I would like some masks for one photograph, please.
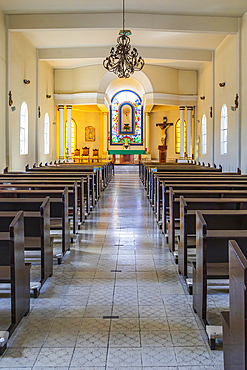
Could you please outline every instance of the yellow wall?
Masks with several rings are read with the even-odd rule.
[[[101,157],[103,153],[104,141],[103,112],[97,111],[84,110],[76,106],[72,106],[71,117],[76,121],[77,127],[77,147],[82,151],[82,147],[90,147],[90,157],[93,153],[93,149],[99,149],[99,154]],[[96,134],[94,142],[85,142],[85,129],[87,126],[91,126],[95,127]],[[57,109],[56,121],[57,123],[57,159],[59,155],[59,113]],[[64,110],[64,148],[65,146],[65,127],[67,119],[67,110],[65,105]]]
[[[174,107],[174,109],[168,109],[168,111],[165,107],[161,110],[158,110],[150,113],[150,153],[152,154],[152,158],[159,158],[158,145],[162,145],[161,140],[162,132],[160,128],[155,125],[163,122],[163,117],[167,117],[169,123],[174,123],[167,131],[167,158],[170,159],[179,158],[179,155],[175,155],[175,125],[176,121],[180,118],[180,114],[179,107]]]
[[[6,62],[5,55],[6,51],[5,44],[5,33],[4,16],[2,12],[0,10],[0,113],[1,111],[0,118],[0,132],[1,130],[0,141],[1,152],[0,159],[0,169],[5,167],[6,165],[6,142],[5,138],[6,132],[5,124],[6,120],[6,105],[7,101],[6,96]]]

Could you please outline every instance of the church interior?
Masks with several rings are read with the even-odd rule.
[[[19,245],[13,236],[22,228],[23,249],[16,260],[12,252],[11,263],[0,264],[0,282],[5,286],[0,292],[0,369],[80,369],[241,370],[246,368],[245,356],[234,342],[240,334],[244,345],[247,333],[235,334],[233,328],[242,326],[228,314],[239,299],[243,319],[246,300],[236,282],[247,272],[247,260],[241,253],[241,267],[228,269],[239,249],[233,242],[229,247],[229,260],[214,259],[216,253],[208,254],[214,263],[222,263],[227,272],[215,274],[220,283],[207,288],[206,261],[200,270],[199,263],[207,255],[199,256],[198,240],[206,240],[210,246],[210,230],[220,245],[233,238],[242,246],[245,241],[246,194],[247,148],[244,143],[247,135],[247,3],[243,0],[209,0],[205,3],[194,0],[183,1],[75,0],[0,1],[0,147],[0,219],[4,226],[0,227],[0,246],[8,241],[14,249]],[[129,66],[135,63],[135,68],[122,77],[120,61],[111,71],[112,56],[121,40],[130,40],[132,53],[128,55]],[[23,251],[30,231],[30,238],[39,237],[41,241],[40,264],[32,257],[31,265],[24,262],[35,249],[31,238]],[[27,279],[33,280],[31,299],[25,300]],[[11,281],[11,301],[5,290],[6,281]],[[6,224],[11,216],[13,221],[6,237]],[[13,316],[20,311],[19,305],[25,309],[18,320]],[[6,319],[11,321],[10,330],[6,332]],[[189,232],[189,221],[193,227],[193,239]],[[18,264],[23,258],[24,265],[18,270]],[[8,264],[8,279],[3,277]],[[181,244],[186,251],[181,258]],[[43,251],[48,239],[49,249]]]

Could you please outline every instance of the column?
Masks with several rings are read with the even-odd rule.
[[[72,106],[70,105],[65,106],[67,107],[67,140],[68,156],[68,160],[71,161],[71,112]]]
[[[149,145],[150,139],[149,141],[150,137],[149,135],[150,131],[150,113],[146,112],[145,114],[146,122],[146,144],[147,152],[148,154],[150,149]]]
[[[64,159],[64,107],[63,105],[59,105],[58,107],[59,113],[59,159]]]
[[[180,106],[180,159],[184,159],[184,128],[184,118],[185,108],[184,106]]]
[[[192,106],[188,106],[187,109],[187,143],[187,155],[188,159],[192,159],[192,114],[193,108]]]
[[[106,112],[104,112],[103,115],[104,132],[104,140],[103,151],[106,155],[107,152],[108,140],[108,113]]]

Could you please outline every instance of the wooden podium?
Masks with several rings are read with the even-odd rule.
[[[159,162],[162,163],[166,163],[166,157],[167,145],[160,145],[158,146],[159,154]]]

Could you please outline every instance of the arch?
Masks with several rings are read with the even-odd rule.
[[[28,109],[27,104],[25,101],[21,104],[20,113],[20,155],[24,155],[28,154]]]
[[[97,92],[100,93],[106,93],[106,91],[108,87],[114,80],[118,79],[122,85],[123,86],[125,80],[120,80],[115,74],[110,72],[106,72],[100,81]],[[152,93],[153,91],[153,87],[151,81],[143,71],[138,71],[130,78],[132,78],[136,80],[140,83],[144,90],[144,93]]]
[[[206,154],[207,150],[207,119],[205,113],[202,118],[202,155]]]
[[[228,117],[227,108],[226,104],[223,104],[221,111],[221,155],[226,155],[227,153],[227,139],[228,121]]]

